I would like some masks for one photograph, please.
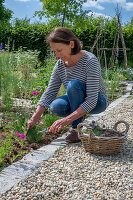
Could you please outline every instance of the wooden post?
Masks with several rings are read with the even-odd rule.
[[[128,68],[128,63],[127,58],[126,47],[124,39],[121,25],[120,18],[120,12],[118,7],[117,5],[116,14],[117,18],[119,27],[119,32],[121,39],[123,49],[124,57],[125,68]]]
[[[113,69],[114,64],[114,60],[115,50],[116,38],[117,34],[115,34],[113,45],[111,58],[110,59],[110,64],[109,62],[110,69]]]
[[[103,53],[104,52],[103,49],[102,49],[100,53],[100,61],[101,61]],[[104,39],[103,44],[103,48],[106,48],[105,47],[105,32],[103,37]]]
[[[90,50],[91,53],[93,53],[95,47],[99,39],[101,34],[101,29],[99,33],[98,28],[97,30],[97,35],[93,45]]]

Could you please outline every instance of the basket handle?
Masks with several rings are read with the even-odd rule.
[[[120,121],[116,122],[113,128],[113,129],[117,131],[117,128],[118,124],[122,123],[125,124],[126,128],[124,129],[126,130],[120,133],[126,133],[126,135],[129,129],[129,125],[126,121],[122,120],[118,120]]]
[[[80,128],[83,126],[86,127],[92,137],[96,137],[95,136],[90,126],[89,126],[84,123],[81,123],[77,125],[77,128],[79,135],[80,136],[84,134],[81,130]]]

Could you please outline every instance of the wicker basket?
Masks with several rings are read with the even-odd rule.
[[[100,131],[102,132],[102,136],[95,136],[92,130],[92,126],[84,124],[85,123],[80,123],[77,128],[78,130],[79,137],[86,151],[92,153],[102,155],[108,155],[115,154],[119,152],[120,148],[124,142],[127,138],[127,133],[129,128],[129,124],[126,122],[122,120],[117,122],[116,122],[113,128],[114,129],[106,129],[101,128],[98,126]],[[121,132],[117,131],[117,125],[121,123],[125,124],[125,131]],[[84,126],[85,127],[86,127],[90,134],[85,134],[80,128]]]

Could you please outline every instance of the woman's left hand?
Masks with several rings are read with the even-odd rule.
[[[58,132],[67,125],[70,123],[65,119],[67,118],[62,118],[64,119],[56,120],[49,128],[49,132],[55,133]]]

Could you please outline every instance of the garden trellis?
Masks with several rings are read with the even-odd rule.
[[[124,60],[125,66],[126,69],[128,66],[127,59],[127,56],[125,52],[130,50],[131,49],[127,48],[123,45],[123,48],[119,48],[118,44],[119,42],[119,34],[122,34],[118,32],[117,34],[116,32],[117,37],[117,41],[116,39],[116,35],[114,38],[114,43],[112,48],[109,48],[105,47],[105,37],[104,35],[104,42],[103,47],[99,47],[98,44],[99,40],[102,39],[103,39],[101,36],[101,32],[97,32],[99,33],[96,37],[95,42],[94,40],[94,44],[90,50],[90,52],[94,53],[93,52],[96,47],[97,52],[97,56],[99,60],[100,64],[101,63],[101,59],[102,59],[104,53],[104,55],[105,63],[112,69],[113,68],[115,59],[117,59],[119,52],[119,51],[123,51],[126,56],[123,57],[126,57]],[[106,51],[112,51],[112,56],[111,54],[110,62],[107,64],[106,61]]]
[[[118,6],[116,10],[117,24],[117,28],[116,32],[114,36],[113,47],[111,48],[107,48],[105,44],[105,36],[106,36],[104,32],[104,25],[101,25],[101,27],[98,27],[97,31],[97,35],[93,45],[90,50],[93,54],[93,52],[96,47],[97,52],[97,56],[99,60],[100,64],[104,52],[105,66],[105,67],[108,66],[111,68],[109,69],[113,69],[114,63],[118,56],[119,52],[119,51],[123,51],[124,56],[124,60],[125,68],[128,68],[127,53],[125,53],[131,49],[127,48],[126,47],[123,35],[120,19],[120,13],[118,8]],[[112,51],[111,57],[109,63],[110,64],[107,64],[106,53],[106,51]],[[121,39],[122,48],[119,48],[119,41],[120,37]],[[102,47],[99,47],[98,42],[100,41],[100,45],[102,42],[100,40],[103,40],[103,45]]]

